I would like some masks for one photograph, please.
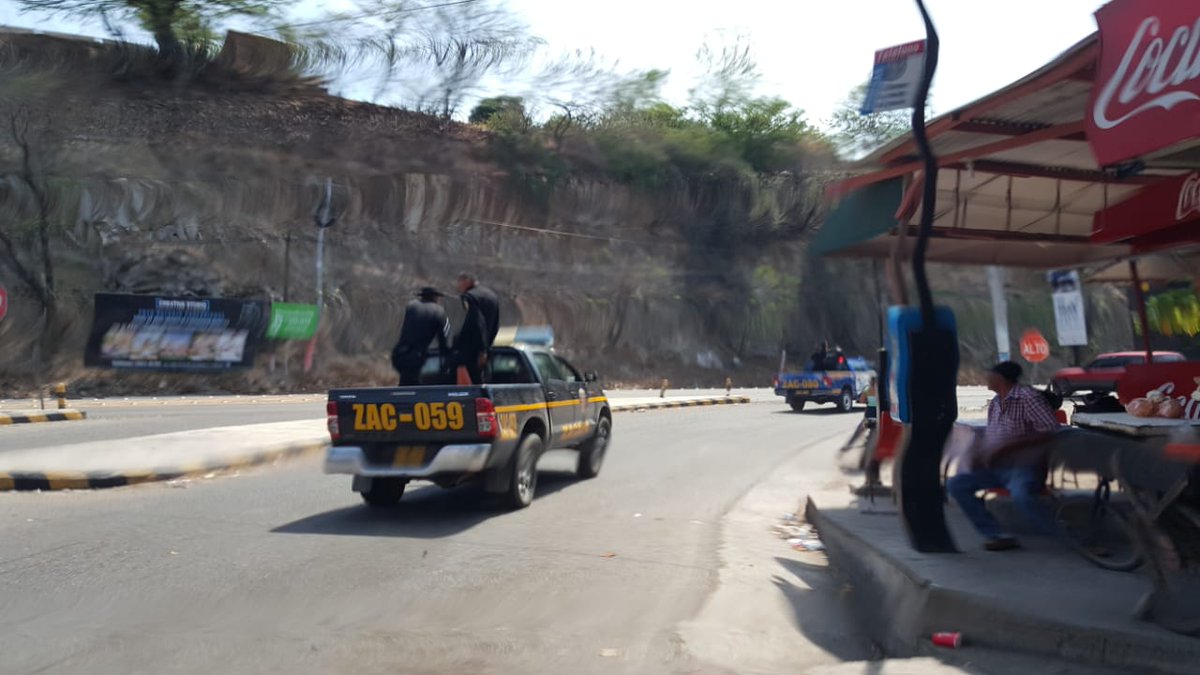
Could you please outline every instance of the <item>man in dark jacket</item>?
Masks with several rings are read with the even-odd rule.
[[[466,312],[466,316],[454,344],[455,359],[454,364],[465,368],[472,382],[476,384],[482,383],[482,370],[486,362],[487,354],[494,342],[499,330],[499,301],[495,293],[479,284],[473,274],[463,273],[458,277],[458,286]]]
[[[418,292],[417,299],[410,302],[406,309],[399,339],[392,352],[392,365],[400,374],[399,386],[410,386],[419,384],[420,372],[427,356],[430,343],[436,338],[440,356],[446,359],[450,328],[446,313],[439,300],[445,295],[431,287],[425,287]]]

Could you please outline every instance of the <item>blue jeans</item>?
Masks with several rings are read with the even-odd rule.
[[[1015,467],[1011,468],[984,469],[951,477],[947,483],[947,491],[955,500],[979,533],[986,538],[993,539],[1009,536],[987,509],[983,500],[975,495],[981,490],[1003,488],[1008,490],[1014,503],[1032,527],[1044,534],[1055,534],[1058,530],[1051,515],[1039,499],[1045,484],[1041,472],[1029,467]]]

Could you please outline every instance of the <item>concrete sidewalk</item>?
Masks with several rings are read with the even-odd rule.
[[[873,511],[847,491],[810,494],[806,512],[809,521],[817,527],[834,566],[851,582],[862,621],[874,639],[892,656],[928,654],[931,633],[943,631],[962,632],[964,644],[1009,652],[1036,654],[1133,672],[1195,672],[1200,660],[1200,639],[1186,637],[1133,618],[1134,608],[1152,583],[1144,574],[1113,572],[1095,567],[1064,545],[1046,538],[1024,537],[1022,550],[992,554],[981,550],[981,540],[955,506],[947,506],[947,519],[961,554],[920,554],[910,547],[890,498],[877,499]]]
[[[89,442],[0,453],[0,491],[83,489],[115,487],[239,469],[325,451],[329,440],[324,417],[306,420],[210,428],[113,440]],[[610,401],[614,414],[649,410],[750,403],[750,398],[739,396],[683,396],[679,397],[619,397]]]
[[[213,428],[140,437],[7,452],[0,454],[0,490],[50,490],[116,487],[225,470],[232,470],[322,451],[329,443],[324,418],[300,421]]]

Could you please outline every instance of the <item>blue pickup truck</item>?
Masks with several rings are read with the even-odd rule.
[[[782,372],[775,378],[774,386],[776,395],[784,397],[787,403],[797,412],[802,411],[808,402],[821,403],[835,403],[842,412],[852,412],[856,401],[860,400],[869,387],[875,374],[869,363],[861,357],[845,358],[845,370],[809,370],[794,373]]]

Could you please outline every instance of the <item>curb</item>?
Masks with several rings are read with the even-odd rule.
[[[329,446],[327,441],[288,444],[257,452],[238,458],[207,463],[145,470],[117,472],[102,471],[96,472],[54,472],[50,473],[28,472],[0,472],[0,491],[38,491],[101,489],[165,481],[208,474],[212,472],[237,470],[323,452]]]
[[[0,426],[30,423],[39,423],[84,420],[87,416],[85,412],[71,409],[45,413],[30,413],[14,414],[0,413]]]
[[[610,410],[615,413],[620,412],[632,412],[644,410],[675,409],[679,408],[724,405],[738,405],[751,403],[751,398],[744,397],[729,397],[683,401],[674,401],[658,403],[614,405],[610,405]]]
[[[1183,636],[1141,636],[1095,627],[1082,627],[998,606],[989,600],[969,592],[943,587],[922,578],[904,563],[872,547],[869,542],[822,513],[819,506],[809,496],[805,511],[806,518],[819,530],[833,568],[851,583],[855,590],[852,597],[858,619],[872,641],[880,645],[889,656],[908,657],[929,655],[928,636],[950,625],[971,637],[973,646],[1036,655],[1137,672],[1193,673],[1200,655],[1200,645]]]
[[[325,441],[291,444],[254,453],[240,458],[204,464],[121,472],[54,472],[50,473],[32,472],[0,472],[0,491],[41,491],[101,489],[172,480],[219,471],[236,470],[324,452],[330,444]],[[614,405],[609,407],[613,413],[649,410],[724,405],[747,404],[751,402],[750,397],[727,397],[719,398],[644,404]],[[76,411],[67,411],[61,414],[74,414],[78,417],[64,417],[61,419],[83,419],[83,413]],[[6,416],[0,416],[0,424],[17,422],[3,422]],[[52,417],[48,414],[35,417]],[[51,421],[47,419],[27,421]]]

